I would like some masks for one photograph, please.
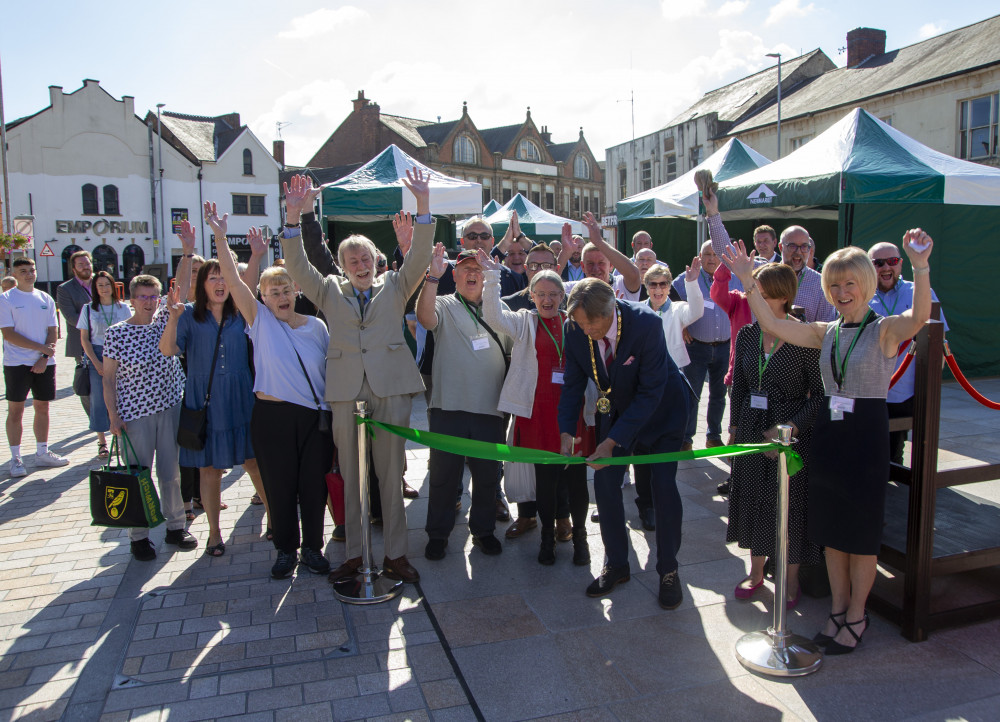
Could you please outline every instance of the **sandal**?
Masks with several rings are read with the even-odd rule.
[[[102,460],[107,460],[109,457],[109,448],[107,443],[99,443],[99,447],[98,458]]]
[[[225,542],[220,542],[216,545],[212,545],[206,544],[205,555],[212,557],[221,557],[225,552]]]
[[[185,509],[185,516],[187,521],[193,521],[197,518],[193,510],[193,509]]]
[[[252,496],[250,501],[251,505],[263,505],[263,502],[258,494],[256,493]]]
[[[192,498],[192,502],[193,508],[199,510],[203,510],[204,508],[201,502],[201,498]]]
[[[863,618],[854,622],[846,622],[846,615],[845,618],[845,624],[841,627],[846,629],[855,640],[855,646],[848,646],[832,640],[826,645],[825,651],[826,655],[840,655],[852,653],[861,644],[863,635],[867,631],[869,624],[869,614],[865,612]],[[860,634],[855,633],[852,627],[864,623],[865,627]]]
[[[844,625],[846,621],[846,610],[843,612],[829,615],[828,619],[835,624],[837,629],[833,636],[825,634],[821,632],[814,636],[813,641],[820,646],[824,646],[829,644]],[[838,617],[844,618],[844,622],[838,621]]]

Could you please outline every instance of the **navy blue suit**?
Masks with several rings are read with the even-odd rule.
[[[593,375],[589,345],[593,347],[601,389],[610,388],[611,412],[597,415],[597,438],[599,443],[610,436],[617,444],[613,455],[648,454],[680,451],[689,411],[689,396],[680,373],[668,354],[660,318],[648,306],[617,300],[617,308],[622,320],[622,332],[608,376],[603,367],[599,344],[589,339],[573,322],[567,322],[565,329],[566,368],[558,415],[560,432],[574,434],[587,382]],[[677,462],[651,465],[653,505],[656,515],[657,571],[661,576],[677,569],[676,555],[681,541],[682,504],[676,485]],[[617,567],[628,565],[628,536],[625,525],[621,486],[627,466],[610,466],[596,471],[594,484],[602,537],[609,565]]]

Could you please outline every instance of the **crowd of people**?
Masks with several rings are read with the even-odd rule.
[[[756,228],[753,252],[729,238],[711,187],[703,195],[710,238],[682,274],[657,260],[649,232],[634,234],[631,259],[606,242],[597,218],[584,213],[587,240],[565,228],[559,241],[535,243],[522,232],[515,215],[499,242],[485,219],[474,216],[462,227],[462,249],[453,260],[435,237],[428,179],[417,169],[403,183],[415,199],[416,214],[399,212],[393,221],[398,247],[390,262],[364,235],[341,240],[334,259],[312,210],[321,189],[300,175],[285,184],[286,220],[280,236],[283,260],[258,273],[266,244],[258,229],[250,229],[251,260],[243,269],[223,245],[216,260],[196,256],[194,227],[184,221],[176,283],[166,294],[153,275],[132,278],[127,306],[112,277],[81,251],[69,260],[75,276],[58,288],[58,303],[35,287],[34,262],[15,259],[12,286],[0,299],[12,477],[27,474],[20,447],[25,399],[32,394],[38,467],[69,464],[47,449],[48,403],[55,398],[56,305],[70,327],[64,351],[89,379],[89,394],[79,393],[98,441],[98,458],[108,458],[107,434],[127,433],[142,465],[155,469],[168,544],[191,550],[200,545],[187,529],[195,505],[207,513],[206,556],[224,555],[226,534],[220,523],[222,475],[238,464],[251,476],[277,555],[270,574],[287,579],[298,564],[336,583],[361,569],[360,472],[355,414],[357,401],[378,421],[407,427],[414,394],[426,393],[429,430],[459,438],[585,457],[586,464],[530,464],[515,472],[534,489],[534,499],[519,498],[517,516],[504,535],[513,540],[539,527],[539,564],[556,563],[558,542],[572,542],[572,563],[589,566],[587,465],[594,469],[593,486],[605,562],[585,594],[599,598],[631,578],[622,488],[629,466],[605,463],[610,457],[667,454],[693,448],[699,399],[708,381],[707,448],[775,440],[778,425],[790,424],[804,467],[791,477],[787,607],[799,603],[798,567],[825,563],[832,591],[830,616],[816,638],[831,655],[852,652],[867,629],[866,599],[874,581],[890,460],[900,462],[906,434],[889,436],[888,417],[911,413],[913,374],[889,390],[901,344],[915,335],[930,314],[929,258],[933,242],[920,228],[906,232],[901,243],[840,249],[818,264],[813,240],[803,226]],[[469,526],[473,546],[488,556],[503,553],[495,524],[506,517],[500,462],[430,449],[424,559],[443,560],[461,503],[465,466],[471,471]],[[765,560],[774,556],[777,452],[734,457],[724,491],[729,497],[728,541],[750,551],[750,572],[732,590],[736,599],[750,599],[765,582]],[[659,605],[673,610],[684,598],[676,560],[681,542],[682,506],[676,483],[677,460],[635,464],[636,502],[643,528],[655,534]],[[380,432],[371,438],[372,514],[383,525],[383,572],[391,578],[416,583],[421,575],[410,561],[404,497],[417,494],[404,483],[404,439]],[[337,468],[343,478],[345,560],[333,570],[325,552],[325,510],[337,492],[325,480]],[[157,554],[145,528],[128,531],[135,559],[150,560]],[[217,239],[226,238],[228,216],[208,201],[203,212]],[[901,279],[903,252],[913,268],[913,282]],[[416,359],[407,344],[407,331],[417,340]],[[730,412],[725,439],[722,426],[727,400]]]

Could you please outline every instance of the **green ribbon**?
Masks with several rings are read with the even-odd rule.
[[[457,455],[489,460],[534,464],[580,464],[587,463],[583,456],[568,457],[558,453],[479,441],[389,424],[355,415],[356,425],[366,425],[370,432],[378,428],[424,446]],[[803,469],[802,459],[792,448],[776,443],[761,443],[724,446],[710,449],[630,456],[620,456],[599,459],[601,463],[608,465],[651,464],[706,458],[742,456],[769,451],[777,451],[785,455],[789,477]]]

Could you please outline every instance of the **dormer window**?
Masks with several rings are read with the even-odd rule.
[[[590,165],[588,159],[581,153],[576,156],[574,163],[574,177],[582,179],[591,179],[591,174]]]
[[[253,160],[251,151],[248,149],[244,149],[243,154],[243,174],[247,176],[253,176]]]
[[[532,162],[541,162],[541,155],[537,145],[531,139],[524,139],[519,142],[517,153],[517,159]]]
[[[462,164],[475,165],[477,162],[475,142],[466,134],[461,134],[455,138],[453,146],[453,162]]]

